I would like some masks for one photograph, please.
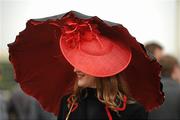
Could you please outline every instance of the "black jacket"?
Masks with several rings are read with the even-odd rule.
[[[79,100],[77,109],[73,112],[71,112],[69,119],[70,120],[108,120],[108,116],[106,111],[105,109],[105,105],[97,99],[96,95],[96,89],[91,88],[87,88],[83,90],[83,92],[87,92],[88,94],[85,98],[83,97]],[[133,119],[140,120],[146,120],[148,116],[148,114],[145,110],[143,106],[137,103],[133,104],[127,104],[126,110],[125,111],[121,111],[118,113],[113,111],[109,109],[110,112],[113,119],[114,120],[135,120]],[[66,116],[68,112],[67,101],[68,96],[64,96],[62,100],[61,101],[61,105],[60,112],[58,116],[58,120],[65,120]]]
[[[163,89],[165,96],[165,100],[163,104],[157,109],[149,113],[149,120],[166,120],[164,119],[169,120],[180,120],[180,85],[177,81],[173,80],[169,77],[162,77],[161,81],[163,84]]]

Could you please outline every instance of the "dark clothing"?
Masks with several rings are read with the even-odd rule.
[[[1,94],[2,91],[0,91],[0,120],[8,120],[7,108],[6,103],[2,95]]]
[[[165,95],[165,99],[164,103],[160,106],[160,108],[149,113],[149,120],[180,120],[180,87],[179,83],[174,80],[173,80],[170,78],[162,78],[162,80],[161,80],[163,84],[163,90]]]
[[[105,109],[105,105],[101,102],[100,102],[96,96],[96,89],[90,88],[85,88],[82,93],[85,91],[88,93],[86,97],[79,97],[81,98],[78,102],[78,106],[76,110],[70,114],[69,120],[75,120],[73,119],[80,120],[108,120],[108,116],[106,111]],[[133,104],[127,104],[127,107],[125,111],[119,111],[119,114],[116,112],[109,109],[110,112],[113,119],[114,120],[127,120],[131,119],[131,120],[135,119],[140,120],[146,120],[148,116],[148,114],[145,110],[143,106],[137,103]],[[65,120],[67,114],[69,110],[67,106],[67,98],[70,96],[64,96],[61,102],[60,112],[58,118],[58,120]]]
[[[47,112],[43,110],[36,100],[32,97],[28,96],[21,90],[20,86],[16,86],[9,101],[8,107],[9,119],[10,120],[54,120],[57,118],[52,115],[52,114]]]

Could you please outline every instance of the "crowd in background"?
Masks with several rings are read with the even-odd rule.
[[[146,51],[152,54],[153,54],[157,61],[161,64],[162,68],[161,77],[161,81],[163,85],[163,89],[165,96],[165,101],[163,105],[149,113],[149,120],[162,120],[166,119],[171,120],[180,120],[180,65],[177,59],[172,55],[171,55],[164,53],[164,48],[160,45],[154,42],[145,45]],[[57,118],[52,114],[44,111],[34,98],[28,96],[22,92],[21,88],[17,85],[16,85],[13,90],[8,100],[3,98],[3,92],[2,94],[0,89],[0,120],[54,120]],[[2,76],[1,71],[0,72],[0,81]]]
[[[23,92],[18,84],[13,88],[13,89],[8,100],[3,97],[4,94],[3,91],[0,90],[0,120],[56,120],[56,118],[54,115],[43,110],[39,104],[34,98],[27,95]],[[0,80],[2,77],[2,75],[0,70]]]
[[[164,53],[164,50],[162,46],[156,43],[150,43],[145,46],[147,51],[150,51],[154,56],[160,64],[162,66],[161,77],[161,81],[163,85],[163,89],[165,96],[165,102],[158,108],[149,113],[149,120],[180,120],[180,65],[177,59],[172,55],[171,55]]]

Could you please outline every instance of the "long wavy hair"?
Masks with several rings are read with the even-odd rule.
[[[95,83],[97,91],[96,95],[99,101],[100,101],[106,105],[107,106],[114,111],[116,111],[116,108],[122,105],[119,104],[123,103],[124,97],[122,96],[126,96],[127,98],[127,102],[128,104],[135,103],[135,100],[131,97],[129,96],[130,94],[128,90],[128,87],[126,83],[121,76],[121,74],[119,73],[113,76],[107,77],[96,77]],[[68,107],[70,108],[71,105],[73,101],[77,101],[77,100],[80,96],[80,94],[83,88],[78,86],[78,81],[77,79],[74,85],[74,89],[73,92],[71,96],[71,101],[69,98]],[[121,102],[116,102],[118,101],[123,101]]]

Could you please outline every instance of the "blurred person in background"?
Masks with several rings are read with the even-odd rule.
[[[0,120],[8,120],[7,110],[6,107],[6,103],[4,99],[3,100],[3,95],[1,93],[3,91],[0,90]],[[2,78],[1,68],[0,69],[0,82]]]
[[[153,42],[149,43],[148,42],[145,46],[146,50],[150,52],[157,60],[158,62],[160,59],[163,55],[163,47],[157,43]]]
[[[180,84],[180,65],[179,64],[175,66],[173,70],[172,75],[171,75],[173,79],[178,81]]]
[[[172,77],[171,78],[171,79],[176,80],[179,84],[180,82],[180,65],[177,59],[174,57],[170,55],[167,55],[163,56],[161,60],[160,61],[160,62],[163,67],[162,72],[162,76]]]
[[[163,84],[163,90],[165,94],[165,101],[163,105],[160,108],[149,113],[149,119],[152,120],[180,120],[180,86],[176,80],[174,79],[178,79],[180,75],[177,70],[179,66],[178,62],[176,58],[170,55],[165,55],[159,61],[162,66],[162,72],[161,74],[162,78],[161,80]]]
[[[33,97],[28,96],[21,90],[20,86],[16,86],[14,90],[13,91],[15,92],[13,92],[8,105],[9,120],[55,120],[56,118],[52,114],[42,110],[41,107]]]

